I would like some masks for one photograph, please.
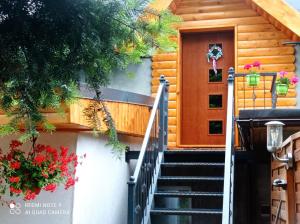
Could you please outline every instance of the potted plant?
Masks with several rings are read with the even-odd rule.
[[[248,74],[246,76],[247,85],[250,86],[254,87],[259,85],[260,79],[260,75],[257,70],[260,69],[261,63],[258,61],[256,61],[251,64],[246,64],[244,67],[245,70],[248,70]]]
[[[282,71],[279,73],[279,77],[276,82],[276,91],[278,96],[286,96],[288,92],[289,87],[292,83],[294,85],[298,83],[299,79],[297,76],[293,76],[292,78],[288,78],[287,76],[287,72],[286,71]]]
[[[68,189],[73,186],[78,179],[75,178],[76,172],[76,167],[78,163],[78,156],[74,153],[69,153],[68,148],[61,146],[59,150],[50,146],[42,145],[35,145],[28,153],[21,149],[22,143],[13,139],[10,145],[9,150],[6,154],[0,153],[0,198],[2,203],[10,204],[2,199],[1,195],[6,195],[7,192],[12,196],[21,196],[25,200],[34,200],[39,193],[44,190],[45,191],[54,192],[58,185],[64,185],[65,189]]]

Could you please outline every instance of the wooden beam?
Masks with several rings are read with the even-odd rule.
[[[285,1],[281,0],[275,0],[277,1],[271,0],[252,0],[253,2],[280,23],[289,29],[299,37],[300,37],[300,25],[299,27],[300,21],[300,13],[293,8],[288,5]]]

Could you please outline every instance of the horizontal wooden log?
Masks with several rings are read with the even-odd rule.
[[[152,59],[154,62],[159,61],[176,61],[177,59],[177,53],[162,53],[160,54],[156,54],[152,56]]]
[[[176,117],[177,113],[177,110],[175,109],[168,109],[168,113],[169,117]]]
[[[177,94],[175,93],[169,93],[169,100],[174,101],[178,100],[177,99]],[[152,93],[152,95],[151,96],[155,98],[156,97],[156,93]]]
[[[202,6],[219,5],[223,5],[235,3],[242,3],[242,0],[201,0],[197,0],[193,1],[193,0],[191,1],[181,1],[178,7],[191,7]]]
[[[168,125],[168,133],[171,134],[176,134],[176,131],[177,129],[175,125]]]
[[[257,40],[267,40],[282,39],[289,38],[283,33],[278,31],[276,32],[258,32],[242,33],[238,33],[238,41],[242,41]]]
[[[176,85],[177,83],[177,78],[175,77],[168,77],[167,79],[171,86],[172,85]],[[152,85],[159,85],[160,81],[159,82],[159,78],[153,78],[152,81]]]
[[[237,98],[242,100],[243,99],[249,99],[253,97],[253,91],[251,90],[247,90],[245,91],[237,91]],[[272,97],[272,95],[269,90],[265,90],[265,93],[264,90],[255,90],[254,92],[257,98],[267,98],[271,99]],[[286,97],[291,98],[296,96],[297,95],[295,89],[289,89],[288,94],[287,93]]]
[[[194,13],[203,13],[216,12],[220,12],[238,10],[248,9],[249,8],[246,4],[242,3],[234,3],[234,4],[216,5],[199,6],[191,7],[186,7],[182,6],[177,8],[176,11],[176,15]]]
[[[255,24],[253,25],[239,25],[238,28],[238,32],[239,34],[243,33],[256,32],[268,32],[273,31],[271,32],[277,31],[273,25],[271,24]]]
[[[263,72],[274,72],[281,71],[294,72],[295,70],[295,64],[270,64],[268,65],[262,65],[260,71]],[[239,65],[241,66],[238,66],[238,73],[246,73],[247,71],[245,70],[243,65]]]
[[[247,83],[239,82],[236,83],[236,87],[238,91],[248,90],[251,91],[254,89],[255,91],[259,90],[263,90],[265,89],[266,91],[270,91],[272,83],[271,81],[267,81],[263,82],[261,81],[258,86],[254,87],[250,86],[247,85]],[[289,89],[294,89],[295,87],[295,85],[290,85]]]
[[[201,13],[182,14],[180,16],[184,21],[188,21],[207,20],[221,19],[230,18],[237,18],[246,17],[257,16],[256,12],[250,9],[242,9],[238,11],[227,11],[219,12]]]
[[[169,140],[168,144],[168,148],[176,147],[177,146],[176,142],[170,142]]]
[[[271,108],[272,104],[271,100],[266,100],[265,103],[263,99],[256,99],[254,103],[252,99],[246,99],[245,102],[241,99],[240,98],[237,102],[237,106],[240,107],[244,107],[245,104],[245,107],[252,107],[253,105],[256,107],[263,107],[264,105]],[[295,98],[289,98],[283,97],[285,98],[278,98],[277,101],[277,105],[280,106],[296,106],[296,102],[297,103]]]
[[[152,64],[152,68],[155,69],[176,69],[177,65],[177,62],[175,61],[162,61],[160,62],[153,62]]]
[[[279,56],[264,56],[246,57],[239,57],[238,60],[238,65],[243,65],[247,64],[252,63],[255,61],[259,61],[260,62],[264,65],[265,64],[285,64],[285,63],[289,64],[293,64],[295,61],[295,56],[293,55],[287,55],[281,56],[281,55]]]
[[[175,117],[168,117],[168,125],[172,125],[176,126],[177,124],[177,118]]]
[[[175,93],[177,90],[177,86],[175,85],[170,85],[169,87],[169,91],[170,93],[173,92]],[[152,85],[152,93],[156,93],[158,89],[158,85]]]
[[[295,49],[292,47],[280,47],[274,48],[258,48],[242,49],[238,49],[238,57],[245,57],[262,56],[270,56],[289,55],[294,55]]]
[[[171,142],[176,142],[176,134],[168,134],[168,141]]]
[[[275,40],[261,40],[243,41],[239,41],[237,42],[238,46],[238,49],[242,49],[259,48],[267,48],[284,47],[283,43],[286,41],[288,41],[288,39],[283,39],[279,40],[277,39]]]
[[[273,77],[271,76],[261,76],[260,79],[261,82],[268,81],[272,81],[273,79]],[[245,76],[243,77],[235,77],[235,82],[246,82],[246,78]],[[288,72],[286,76],[286,77],[291,78],[293,76],[295,76],[295,72]],[[277,72],[277,78],[279,78],[280,74],[281,73]]]
[[[204,27],[206,28],[210,27],[231,26],[246,24],[264,24],[268,22],[262,17],[260,16],[256,16],[254,17],[235,18],[219,19],[211,20],[191,21],[187,21],[183,22],[178,25],[177,24],[177,28],[183,29],[196,28],[200,28]]]
[[[168,108],[171,109],[177,109],[177,102],[175,101],[169,101],[168,104]]]
[[[164,75],[166,78],[167,80],[169,76],[170,77],[176,77],[177,75],[177,70],[175,69],[156,69],[152,71],[152,75],[155,79],[155,77],[157,78],[161,76],[162,75]]]

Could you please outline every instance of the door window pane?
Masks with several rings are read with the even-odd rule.
[[[209,134],[222,134],[223,132],[223,122],[221,121],[209,121]]]
[[[209,108],[222,108],[222,95],[209,95]]]
[[[222,69],[217,69],[217,75],[213,69],[209,69],[209,82],[222,82]]]

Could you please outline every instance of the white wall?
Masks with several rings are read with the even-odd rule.
[[[6,206],[0,206],[0,224],[23,224],[27,223],[36,224],[44,223],[42,224],[67,224],[72,223],[72,218],[73,196],[74,189],[65,190],[63,186],[60,186],[55,193],[46,192],[42,191],[34,201],[29,201],[33,203],[26,202],[19,198],[13,198],[21,206],[20,209],[10,209]],[[74,151],[76,149],[77,135],[78,134],[72,133],[57,132],[55,135],[47,134],[42,134],[38,141],[43,144],[48,144],[55,147],[63,146],[67,146]],[[0,146],[3,150],[7,149],[11,139],[17,139],[17,136],[9,136],[11,137],[0,138]],[[58,211],[61,214],[57,214]],[[24,148],[26,148],[26,144]]]
[[[78,170],[78,174],[80,179],[75,188],[73,220],[73,224],[127,224],[127,181],[129,180],[130,168],[123,158],[120,160],[113,156],[111,152],[110,147],[106,146],[106,139],[104,138],[95,137],[91,134],[87,133],[82,133],[78,135],[77,149],[77,153],[81,154],[87,151],[87,156],[83,165]],[[139,149],[142,139],[140,138],[128,137],[125,136],[121,137],[122,143],[129,144],[132,150]]]

